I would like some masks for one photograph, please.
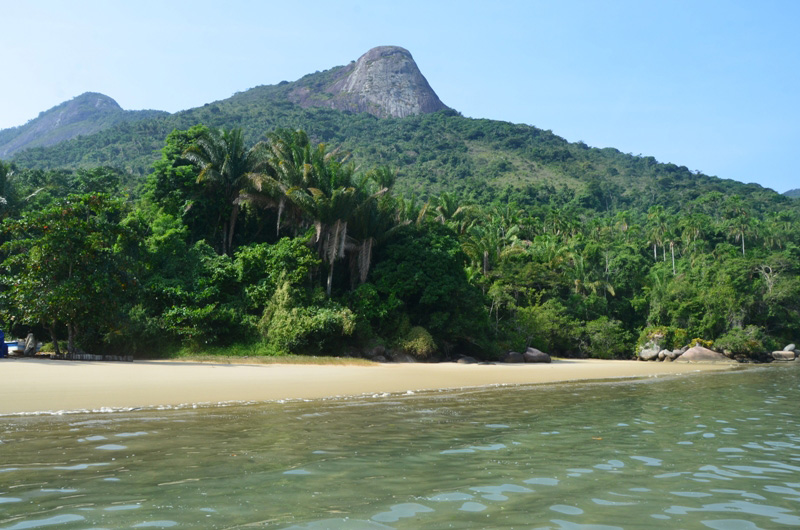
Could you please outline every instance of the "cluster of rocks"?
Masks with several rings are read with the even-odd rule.
[[[669,350],[660,348],[658,344],[651,341],[643,346],[637,355],[637,359],[643,361],[712,362],[748,362],[747,358],[726,352],[720,353],[698,345],[691,348],[687,345],[680,349]],[[797,357],[795,344],[789,344],[783,350],[775,351],[768,355],[764,356],[767,361],[794,361]]]
[[[506,363],[550,363],[551,359],[550,355],[532,347],[528,347],[526,351],[522,353],[512,351],[508,352],[503,360]]]
[[[415,357],[401,350],[388,348],[382,345],[378,345],[364,349],[359,352],[350,352],[351,356],[358,357],[362,357],[376,362],[385,363],[391,362],[404,363],[414,363],[419,361]]]
[[[683,348],[673,350],[663,349],[656,343],[651,342],[645,345],[640,351],[638,355],[638,359],[644,361],[673,361],[684,354],[690,349],[688,345]]]

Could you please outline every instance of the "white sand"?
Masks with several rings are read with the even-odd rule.
[[[377,364],[373,366],[305,365],[251,365],[154,361],[129,363],[64,361],[13,358],[0,360],[0,414],[55,411],[94,410],[105,408],[144,407],[237,401],[269,401],[285,399],[314,398],[441,389],[451,389],[503,384],[535,384],[572,381],[676,375],[701,371],[730,369],[731,365],[625,361],[561,360],[548,364],[465,365],[452,363],[432,364]]]

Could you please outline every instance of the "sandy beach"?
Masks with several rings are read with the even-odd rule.
[[[82,362],[16,358],[0,360],[0,414],[92,410],[232,402],[271,401],[287,399],[311,399],[369,394],[506,385],[537,384],[589,380],[666,376],[713,370],[730,370],[732,365],[662,363],[629,361],[557,360],[549,364],[502,364],[488,365],[443,363],[439,364],[378,364],[371,366],[217,364],[167,361],[107,362]]]

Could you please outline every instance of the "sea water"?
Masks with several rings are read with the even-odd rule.
[[[773,365],[741,371],[633,381],[509,387],[329,400],[104,413],[0,417],[0,529],[63,528],[536,528],[565,529],[703,528],[741,530],[800,527],[800,365]]]

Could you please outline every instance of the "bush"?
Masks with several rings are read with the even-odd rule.
[[[414,326],[409,332],[399,345],[405,352],[417,358],[422,359],[430,357],[437,349],[433,338],[429,332],[424,328],[420,326]]]
[[[711,349],[714,344],[714,342],[710,340],[706,340],[701,338],[694,338],[689,344],[690,347],[699,346]]]
[[[520,336],[524,337],[525,346],[532,346],[549,353],[569,354],[574,352],[578,347],[577,340],[579,323],[569,315],[565,306],[559,300],[551,299],[543,303],[517,309],[514,326]]]
[[[391,293],[383,298],[374,285],[370,283],[364,283],[348,294],[348,304],[357,316],[357,335],[369,338],[378,335],[390,338],[394,338],[401,335],[409,329],[401,330],[403,317],[407,321],[408,317],[402,310],[403,303]]]
[[[604,316],[587,323],[585,329],[588,345],[588,356],[604,359],[624,357],[630,357],[633,345],[630,335],[624,328],[620,321]]]
[[[688,335],[686,329],[672,326],[651,326],[645,328],[640,334],[636,344],[636,350],[640,349],[649,343],[657,344],[660,348],[672,350],[682,348],[686,343]]]
[[[274,353],[317,353],[332,347],[341,337],[352,335],[356,320],[353,312],[335,302],[324,299],[324,295],[310,301],[304,301],[300,291],[291,287],[288,282],[283,282],[276,291],[267,307],[259,324],[259,330]]]
[[[285,281],[298,286],[308,281],[309,271],[318,266],[320,261],[307,244],[310,238],[310,234],[294,239],[283,238],[274,244],[256,244],[239,248],[236,253],[233,265],[237,273],[239,284],[243,285],[248,308],[262,310],[269,301],[281,281]]]
[[[741,354],[749,357],[763,353],[767,350],[765,343],[765,337],[760,327],[750,325],[745,328],[734,328],[720,337],[713,343],[716,349],[731,354]]]

